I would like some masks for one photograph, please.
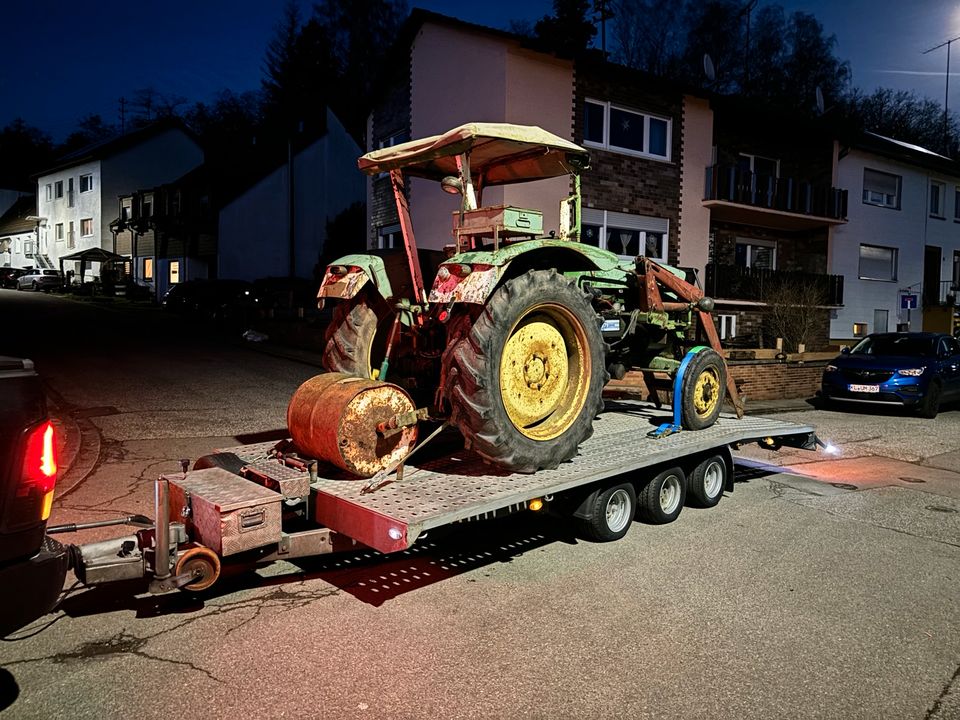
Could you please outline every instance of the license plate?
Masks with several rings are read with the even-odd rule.
[[[601,328],[601,332],[620,332],[620,319],[608,319],[603,321]]]
[[[872,385],[850,384],[848,387],[848,391],[852,392],[871,393],[879,393],[879,385]]]

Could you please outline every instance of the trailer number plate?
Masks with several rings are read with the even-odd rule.
[[[852,384],[848,385],[849,392],[874,393],[879,393],[880,390],[879,385],[871,385]]]
[[[621,328],[619,319],[608,319],[603,321],[601,328],[601,332],[619,332]]]

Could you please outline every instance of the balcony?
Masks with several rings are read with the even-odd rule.
[[[782,288],[787,282],[798,287],[812,287],[818,289],[822,299],[819,304],[830,306],[843,306],[843,275],[833,275],[751,268],[734,265],[719,265],[711,263],[706,266],[704,293],[714,298],[767,302],[767,293],[775,288]]]
[[[926,308],[942,306],[948,306],[955,307],[960,306],[960,283],[951,280],[939,282],[935,285],[924,287],[923,300],[923,306]]]
[[[704,206],[710,208],[712,220],[785,230],[802,230],[846,223],[848,195],[847,190],[788,177],[778,177],[750,172],[735,165],[714,165],[706,168],[706,177]]]

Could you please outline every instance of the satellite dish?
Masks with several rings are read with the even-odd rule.
[[[705,77],[709,82],[713,82],[716,78],[715,66],[709,54],[705,53],[703,56],[703,69]]]
[[[815,89],[816,107],[818,115],[822,115],[825,110],[825,105],[823,93],[820,86],[818,84]]]

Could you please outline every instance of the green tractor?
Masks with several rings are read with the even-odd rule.
[[[678,271],[641,257],[629,260],[580,241],[581,214],[580,173],[589,167],[588,151],[538,127],[473,122],[445,133],[372,152],[358,159],[360,169],[370,175],[389,173],[404,241],[404,251],[378,251],[341,257],[327,268],[318,296],[321,306],[327,298],[339,300],[325,337],[323,364],[328,371],[388,381],[401,385],[432,417],[447,419],[463,433],[467,446],[491,462],[513,471],[528,472],[554,467],[575,455],[603,405],[602,391],[611,376],[622,378],[627,369],[641,370],[650,389],[655,372],[676,375],[696,335],[709,343],[687,358],[679,389],[682,427],[695,430],[710,426],[718,418],[726,390],[740,416],[743,408],[726,368],[710,312],[714,304]],[[460,210],[453,213],[453,243],[443,252],[417,251],[405,190],[405,176],[432,179],[460,197]],[[559,231],[544,234],[541,211],[481,204],[484,189],[491,186],[540,180],[565,175],[572,177],[572,194],[561,201]]]

